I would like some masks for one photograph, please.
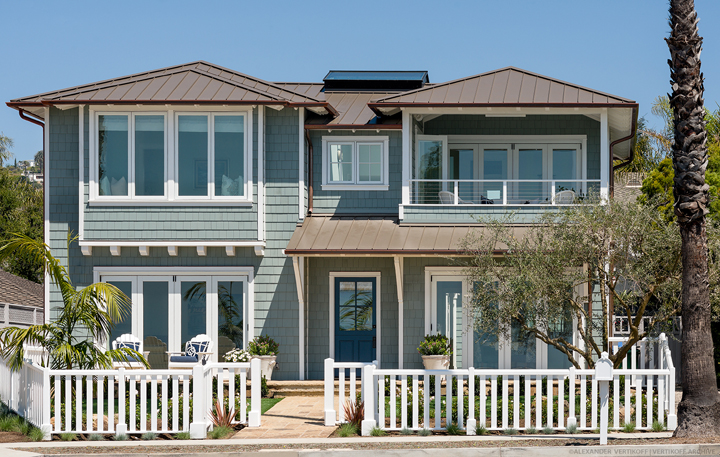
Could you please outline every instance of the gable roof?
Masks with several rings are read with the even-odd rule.
[[[587,88],[513,67],[507,67],[501,69],[463,78],[377,99],[369,104],[371,108],[380,114],[404,106],[440,107],[444,106],[459,107],[484,106],[577,106],[632,107],[638,105],[634,101]]]
[[[320,114],[338,114],[327,101],[299,93],[269,82],[202,61],[190,63],[122,77],[16,99],[9,102],[8,106],[16,108],[62,104],[205,104],[239,104],[243,105],[260,104],[278,106],[306,107]]]
[[[4,271],[0,269],[0,303],[15,304],[44,308],[44,286]]]

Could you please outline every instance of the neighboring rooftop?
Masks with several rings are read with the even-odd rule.
[[[43,285],[33,282],[4,271],[0,269],[0,303],[14,304],[44,308],[44,289]]]

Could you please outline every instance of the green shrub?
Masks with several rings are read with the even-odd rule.
[[[452,355],[452,340],[439,333],[435,335],[428,334],[420,344],[420,345],[417,349],[421,356],[424,355]]]
[[[157,434],[153,432],[147,432],[143,434],[142,433],[141,438],[143,440],[153,440],[157,439]]]
[[[655,432],[659,432],[664,431],[667,429],[666,428],[662,422],[658,421],[654,421],[652,425],[652,430]]]
[[[419,436],[428,436],[432,435],[432,431],[431,430],[427,428],[424,428],[418,431],[418,433]]]
[[[480,436],[487,435],[488,433],[488,431],[484,424],[483,426],[481,423],[481,425],[477,425],[476,430],[476,435]]]
[[[271,337],[267,336],[259,335],[249,342],[249,352],[251,355],[262,356],[268,355],[272,356],[274,355],[278,355],[279,351],[279,347],[278,343],[274,341]]]
[[[555,433],[555,430],[551,427],[544,427],[543,430],[543,434],[545,434],[550,435]]]
[[[578,432],[577,425],[573,424],[567,426],[565,432],[567,434],[575,434]]]
[[[10,432],[15,431],[17,423],[16,416],[8,415],[0,418],[0,431],[6,432]]]
[[[191,439],[190,434],[189,432],[178,432],[180,433],[176,433],[173,437],[173,439],[178,440],[189,440]]]
[[[225,438],[234,433],[234,429],[230,427],[221,426],[219,427],[215,427],[208,435],[208,439],[221,439]]]
[[[458,425],[454,422],[447,424],[446,429],[448,435],[461,435],[462,431]]]
[[[72,433],[60,433],[59,438],[60,436],[60,440],[65,441],[74,441],[76,438],[76,434]]]
[[[41,441],[43,440],[45,436],[44,432],[40,429],[35,427],[33,427],[28,435],[29,439],[32,441]]]
[[[371,436],[380,437],[385,436],[387,435],[386,431],[381,428],[376,426],[377,427],[373,427],[370,433]]]
[[[104,439],[103,435],[99,434],[91,434],[88,436],[88,440],[91,441],[103,441]]]
[[[265,398],[269,396],[270,391],[268,386],[266,377],[265,376],[261,376],[261,397]]]
[[[622,429],[624,433],[632,433],[635,431],[636,427],[635,423],[631,422],[629,422],[625,424]]]
[[[338,436],[343,437],[347,437],[354,436],[358,435],[358,431],[357,427],[350,423],[343,423],[338,429]]]
[[[508,429],[504,429],[503,432],[506,435],[517,435],[518,433],[518,431],[516,429],[512,428],[506,428]]]
[[[410,435],[414,434],[413,430],[409,428],[405,427],[400,430],[400,434],[403,435]]]
[[[30,423],[21,418],[18,422],[17,431],[24,435],[28,435],[32,429],[34,427]]]
[[[537,429],[531,426],[531,427],[526,428],[525,433],[525,434],[529,434],[531,435],[536,434],[538,433]]]
[[[120,435],[115,435],[113,438],[113,440],[118,441],[124,441],[128,440],[128,435],[124,434],[118,434]],[[189,436],[189,433],[188,434]],[[62,437],[62,434],[61,435]]]

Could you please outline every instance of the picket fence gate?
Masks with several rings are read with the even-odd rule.
[[[111,370],[59,370],[42,367],[38,362],[28,359],[19,371],[10,371],[5,360],[0,359],[0,399],[13,410],[43,431],[46,439],[58,433],[138,434],[147,432],[164,433],[190,432],[191,438],[205,438],[211,425],[210,416],[214,398],[236,413],[236,421],[252,427],[259,427],[261,420],[261,374],[259,358],[245,363],[209,363],[188,369],[144,370],[115,369]],[[249,378],[251,391],[249,410],[247,404],[247,382]]]

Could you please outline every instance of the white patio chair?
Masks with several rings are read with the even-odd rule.
[[[126,348],[131,349],[143,354],[146,360],[149,354],[149,351],[143,351],[143,343],[139,338],[131,334],[123,334],[112,342],[112,349],[115,350],[122,348]],[[143,363],[132,356],[127,356],[128,361],[113,360],[113,368],[116,369],[122,368],[129,369],[146,369]]]
[[[186,343],[184,352],[168,352],[168,368],[173,369],[192,368],[198,364],[204,364],[209,360],[212,353],[213,343],[208,335],[201,334],[194,337]]]
[[[554,201],[556,205],[562,205],[573,204],[576,199],[576,193],[572,190],[562,190],[564,191],[557,192],[554,197]]]
[[[447,191],[439,191],[438,193],[439,199],[440,197],[441,204],[450,205],[454,204],[454,197],[455,199],[454,193]],[[473,201],[468,201],[458,198],[458,204],[473,204]]]

